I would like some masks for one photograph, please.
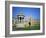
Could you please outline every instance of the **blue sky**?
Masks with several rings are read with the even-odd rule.
[[[12,17],[13,17],[17,16],[15,15],[21,12],[25,15],[23,16],[32,16],[33,19],[40,19],[40,8],[35,8],[23,7],[12,7]]]

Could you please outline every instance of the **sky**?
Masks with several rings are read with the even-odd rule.
[[[40,19],[40,8],[33,8],[29,7],[31,8],[27,7],[12,7],[12,17],[15,17],[17,13],[18,15],[21,11],[23,13],[25,17],[28,16],[32,16],[33,19]]]

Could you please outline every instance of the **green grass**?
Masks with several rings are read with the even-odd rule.
[[[34,25],[36,26],[31,26],[31,30],[40,30],[40,25]]]
[[[40,24],[34,24],[34,25],[30,27],[24,28],[24,30],[40,30]]]

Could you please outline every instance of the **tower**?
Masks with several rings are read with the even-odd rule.
[[[19,23],[22,23],[24,20],[24,15],[21,11],[18,15],[17,13],[17,19]]]
[[[16,20],[17,24],[16,22],[16,28],[24,28],[24,17],[25,17],[23,13],[21,12],[19,12],[16,16]]]

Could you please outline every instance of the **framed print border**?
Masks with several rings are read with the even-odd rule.
[[[13,1],[5,1],[5,37],[14,37],[18,36],[16,37],[21,36],[26,36],[39,35],[44,35],[45,33],[45,25],[44,24],[45,20],[44,20],[45,18],[44,14],[45,16],[45,4],[43,3],[31,2],[25,2]],[[32,33],[20,34],[10,34],[10,4],[16,4],[29,5],[39,5],[43,6],[43,12],[42,10],[43,14],[43,26],[42,33],[33,33],[32,35]]]

